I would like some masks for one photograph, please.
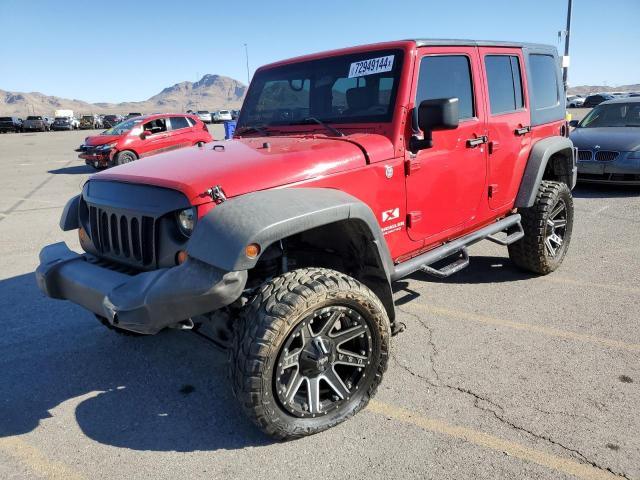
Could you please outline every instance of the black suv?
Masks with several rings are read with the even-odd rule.
[[[23,131],[23,123],[22,119],[15,117],[0,117],[0,133],[12,131],[17,133]]]
[[[596,94],[594,95],[589,95],[584,102],[583,107],[586,108],[592,108],[596,106],[605,101],[614,99],[613,95],[605,94]]]

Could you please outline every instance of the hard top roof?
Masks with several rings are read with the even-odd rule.
[[[546,44],[506,41],[479,40],[459,39],[413,39],[418,47],[427,46],[466,46],[489,47],[503,47],[526,48],[531,48],[557,51],[554,46]]]
[[[313,53],[281,60],[261,66],[258,71],[270,68],[304,61],[320,59],[325,57],[355,53],[368,50],[376,50],[402,48],[413,46],[419,47],[438,46],[475,46],[523,48],[533,49],[546,52],[555,55],[557,54],[557,50],[554,46],[542,44],[505,41],[491,41],[456,39],[403,39],[405,40],[390,41],[352,46],[338,49]]]

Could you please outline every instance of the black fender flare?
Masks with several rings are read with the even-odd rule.
[[[577,169],[575,149],[572,142],[569,138],[558,136],[552,136],[540,140],[534,144],[531,150],[515,202],[514,207],[519,208],[531,207],[534,203],[537,192],[541,182],[549,160],[555,154],[562,153],[564,157],[570,159],[563,171],[559,176],[572,190],[575,187],[577,175]]]
[[[79,228],[79,204],[81,195],[78,194],[67,201],[63,210],[60,220],[59,225],[62,231],[69,231],[74,230]]]
[[[339,190],[324,188],[283,188],[250,193],[227,200],[214,208],[198,221],[187,247],[188,255],[218,268],[228,271],[249,270],[255,266],[259,258],[248,258],[245,253],[246,245],[257,243],[262,253],[274,242],[307,230],[336,222],[347,220],[358,222],[367,227],[378,254],[380,263],[388,282],[393,271],[393,262],[376,218],[369,206],[355,197]]]

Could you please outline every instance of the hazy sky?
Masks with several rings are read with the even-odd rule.
[[[153,1],[0,0],[0,90],[32,91],[95,102],[144,100],[170,85],[185,80],[194,81],[206,73],[219,73],[247,82],[244,43],[248,44],[251,70],[268,62],[302,54],[365,43],[407,38],[462,38],[528,41],[558,45],[557,31],[565,29],[567,0],[368,0],[324,0],[317,2],[272,0],[231,2],[205,0]],[[571,52],[570,84],[607,84],[612,86],[640,82],[640,0],[574,0]]]

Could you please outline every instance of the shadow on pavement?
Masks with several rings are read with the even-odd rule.
[[[536,276],[518,268],[506,257],[482,256],[475,256],[471,254],[469,266],[461,271],[446,278],[438,278],[422,272],[415,272],[406,278],[421,281],[426,281],[432,283],[475,284],[513,282],[513,281],[530,279]]]
[[[470,255],[470,265],[461,271],[449,277],[440,279],[422,272],[416,272],[405,278],[408,280],[400,280],[392,284],[395,306],[401,306],[419,298],[421,294],[411,288],[409,280],[432,283],[457,284],[477,284],[510,282],[534,278],[535,275],[522,270],[513,265],[508,257],[478,256]]]
[[[603,184],[578,184],[572,193],[574,198],[621,198],[636,197],[640,196],[640,186]]]
[[[65,167],[51,170],[47,172],[53,174],[65,174],[69,175],[80,174],[88,174],[95,173],[99,171],[88,165],[80,165],[76,166]]]
[[[22,434],[34,430],[42,420],[75,411],[77,426],[90,438],[104,444],[139,450],[170,451],[210,451],[268,444],[272,442],[245,418],[233,397],[227,380],[225,355],[214,349],[199,337],[188,332],[168,331],[149,337],[126,337],[106,329],[90,314],[68,302],[46,299],[37,288],[32,273],[0,281],[0,309],[3,334],[0,338],[0,372],[0,437]]]

